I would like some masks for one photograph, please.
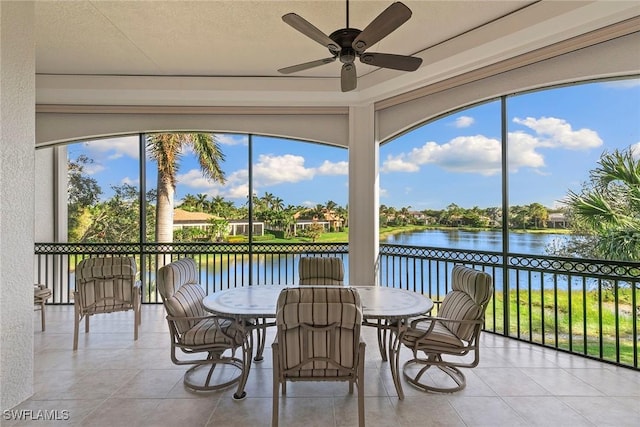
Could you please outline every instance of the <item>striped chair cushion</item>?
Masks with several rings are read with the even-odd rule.
[[[436,322],[433,329],[429,335],[421,340],[421,338],[428,329],[430,325],[431,321],[423,321],[416,324],[414,328],[409,328],[404,334],[402,339],[404,344],[410,347],[414,347],[417,341],[419,341],[418,347],[424,346],[431,348],[435,346],[442,348],[443,347],[460,348],[463,344],[461,340],[452,332],[440,322]]]
[[[96,257],[82,260],[77,266],[75,271],[76,291],[76,297],[80,299],[81,306],[93,313],[116,311],[130,309],[133,305],[133,290],[136,283],[136,264],[134,258],[124,257]]]
[[[475,303],[482,306],[486,306],[493,294],[492,277],[487,273],[460,265],[455,265],[452,271],[452,290],[461,291],[467,293],[473,299]]]
[[[278,338],[282,351],[285,351],[282,368],[286,370],[297,367],[302,368],[287,376],[311,376],[316,377],[333,376],[342,371],[334,364],[319,360],[314,360],[299,366],[302,362],[311,358],[329,358],[346,369],[354,368],[356,360],[356,344],[359,340],[362,317],[362,311],[360,297],[356,289],[332,287],[308,287],[304,288],[292,288],[283,290],[279,296],[276,322],[279,330]],[[339,324],[334,336],[331,332],[317,330],[311,331],[304,326],[321,327],[332,324]],[[330,353],[333,346],[333,354]]]
[[[161,267],[158,271],[157,284],[158,290],[163,299],[172,297],[183,284],[195,284],[199,283],[199,279],[197,267],[195,261],[191,258],[183,258]]]
[[[448,293],[442,303],[437,317],[459,320],[480,320],[484,318],[484,313],[488,302],[492,295],[493,290],[491,276],[486,273],[459,265],[453,267],[452,284],[452,291]],[[460,339],[467,340],[471,337],[475,326],[474,324],[463,324],[451,322],[444,322],[445,326]]]
[[[192,346],[219,344],[229,344],[230,338],[234,341],[235,345],[242,346],[245,336],[244,331],[236,326],[238,324],[225,319],[219,319],[217,326],[214,318],[207,318],[198,322],[191,328],[185,331],[182,337],[182,344]]]
[[[173,317],[197,317],[206,316],[202,304],[202,299],[206,296],[205,292],[199,284],[187,284],[180,286],[174,295],[164,300],[165,306],[168,314]],[[176,327],[179,333],[185,333],[193,328],[199,322],[196,320],[177,320]]]
[[[299,263],[299,280],[300,285],[343,285],[344,281],[344,267],[341,259],[336,257],[302,257]]]

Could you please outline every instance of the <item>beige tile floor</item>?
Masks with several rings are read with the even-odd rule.
[[[33,397],[13,408],[20,413],[47,411],[70,419],[57,421],[9,420],[3,415],[2,425],[161,426],[269,426],[271,416],[271,353],[268,345],[263,362],[253,364],[247,388],[248,396],[243,402],[232,400],[233,387],[220,392],[196,393],[186,390],[182,383],[183,368],[172,364],[169,351],[169,336],[162,306],[144,306],[139,341],[133,342],[133,313],[117,313],[92,317],[91,332],[86,335],[81,327],[78,352],[72,352],[73,306],[47,306],[47,332],[40,332],[39,313],[34,313],[35,375]],[[436,394],[421,392],[404,383],[405,400],[399,401],[391,380],[388,363],[382,362],[376,344],[375,329],[363,328],[367,345],[366,358],[365,401],[367,426],[508,426],[529,425],[560,426],[640,426],[640,373],[534,346],[486,333],[482,337],[481,362],[477,368],[466,370],[467,388],[455,394]],[[349,395],[346,383],[297,383],[288,385],[286,396],[281,399],[280,417],[282,426],[357,426],[356,394]]]

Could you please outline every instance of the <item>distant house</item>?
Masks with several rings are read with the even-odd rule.
[[[561,212],[559,213],[550,213],[547,222],[547,227],[550,228],[567,228],[568,226],[568,221],[565,214]]]
[[[195,227],[202,230],[206,230],[212,225],[210,220],[223,219],[214,215],[202,212],[192,212],[177,208],[174,209],[173,226],[174,230],[191,227]],[[238,235],[249,235],[249,221],[246,219],[241,219],[239,220],[228,220],[228,234],[233,236]],[[264,222],[253,222],[253,235],[264,235]]]
[[[202,212],[191,212],[176,208],[173,212],[173,226],[174,230],[190,227],[195,227],[202,230],[206,230],[211,225],[210,220],[217,218],[213,215]]]
[[[419,211],[411,211],[410,214],[413,217],[416,224],[420,224],[425,225],[434,224],[437,222],[437,218],[427,215],[423,212]]]
[[[325,232],[328,232],[330,229],[330,222],[328,221],[322,221],[306,219],[301,219],[303,220],[297,220],[295,224],[296,233],[297,231],[303,230],[307,228],[313,224],[319,224],[323,226]]]
[[[238,235],[249,235],[249,221],[245,219],[239,220],[228,220],[229,224],[228,231],[229,229],[229,235],[235,236]],[[265,227],[264,222],[259,222],[255,221],[252,223],[253,227],[253,236],[260,236],[264,235],[264,231]]]
[[[313,224],[321,224],[326,232],[333,230],[337,230],[343,226],[343,222],[342,218],[337,215],[332,211],[326,211],[322,213],[323,218],[322,219],[315,217],[312,219],[299,219],[302,213],[298,212],[294,215],[296,232],[299,230],[303,230]]]

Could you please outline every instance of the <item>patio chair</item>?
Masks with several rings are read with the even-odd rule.
[[[157,279],[157,286],[165,307],[171,339],[171,361],[177,365],[194,365],[185,372],[183,379],[184,385],[192,390],[203,391],[219,390],[238,383],[238,388],[233,399],[242,399],[247,396],[244,389],[249,372],[252,353],[252,343],[251,329],[241,322],[231,318],[227,318],[206,313],[201,302],[206,295],[199,283],[199,276],[195,261],[190,258],[183,258],[159,268]],[[202,358],[178,358],[178,350],[187,355],[202,354]],[[236,371],[229,375],[221,366],[229,366]],[[220,377],[214,377],[214,370],[220,365]],[[237,349],[242,353],[240,357],[235,356]]]
[[[401,343],[412,351],[413,357],[403,365],[403,377],[412,385],[422,390],[448,393],[462,390],[466,385],[466,379],[459,367],[472,368],[478,365],[479,359],[479,339],[484,321],[485,311],[493,293],[492,277],[487,273],[460,265],[455,265],[452,272],[452,289],[441,302],[435,302],[440,306],[435,316],[422,317],[412,321],[405,332],[401,336]],[[429,375],[423,376],[432,365],[438,368],[454,383],[438,385],[429,381]],[[399,351],[394,362],[398,366]],[[467,356],[470,352],[473,355],[471,361]]]
[[[76,288],[74,294],[75,320],[73,350],[77,350],[78,342],[79,324],[85,317],[85,333],[89,332],[90,325],[89,320],[90,316],[97,314],[134,310],[134,340],[138,340],[138,327],[141,322],[141,283],[136,280],[136,266],[135,259],[130,257],[95,257],[82,260],[77,264],[75,272],[75,280]]]
[[[49,289],[43,284],[34,284],[34,309],[41,312],[41,329],[43,332],[46,330],[45,307],[46,301],[51,297],[52,293],[51,289]]]
[[[342,260],[336,257],[301,257],[299,261],[299,285],[344,285],[344,268]]]
[[[358,290],[353,288],[329,286],[325,287],[304,287],[284,289],[279,295],[276,315],[277,335],[272,345],[273,363],[273,400],[272,427],[277,427],[279,416],[279,393],[286,394],[286,381],[347,381],[349,385],[349,392],[353,393],[354,383],[358,388],[358,412],[359,426],[365,426],[364,403],[364,370],[365,342],[361,339],[362,306]]]

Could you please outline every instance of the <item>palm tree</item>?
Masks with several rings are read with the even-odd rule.
[[[227,210],[226,203],[223,196],[213,196],[211,201],[209,203],[211,209],[211,213],[219,217],[226,217]]]
[[[274,197],[272,201],[272,209],[277,212],[282,211],[284,208],[284,200],[279,197]]]
[[[196,205],[197,209],[201,212],[206,212],[208,207],[208,198],[207,194],[201,193],[196,196]]]
[[[179,166],[179,160],[184,147],[191,146],[198,160],[203,175],[207,178],[221,183],[225,183],[225,176],[219,164],[225,160],[219,145],[212,134],[198,133],[172,133],[168,134],[149,134],[146,143],[150,157],[158,164],[156,219],[156,242],[173,242],[173,214],[176,177]]]
[[[535,228],[545,227],[549,217],[547,209],[543,205],[539,203],[533,203],[528,206],[529,211],[528,215],[534,223]]]
[[[590,179],[580,194],[570,191],[567,200],[576,221],[575,228],[586,230],[588,234],[596,235],[595,255],[614,260],[637,260],[640,256],[640,159],[634,158],[634,151],[630,148],[624,151],[615,150],[611,153],[604,152],[598,163],[598,167],[590,172]]]
[[[190,194],[186,194],[183,199],[181,204],[179,207],[183,209],[188,211],[192,211],[196,209],[197,202],[197,198],[194,195]]]
[[[271,193],[267,192],[266,191],[264,195],[261,199],[261,205],[263,209],[270,209],[272,205],[275,196]]]

